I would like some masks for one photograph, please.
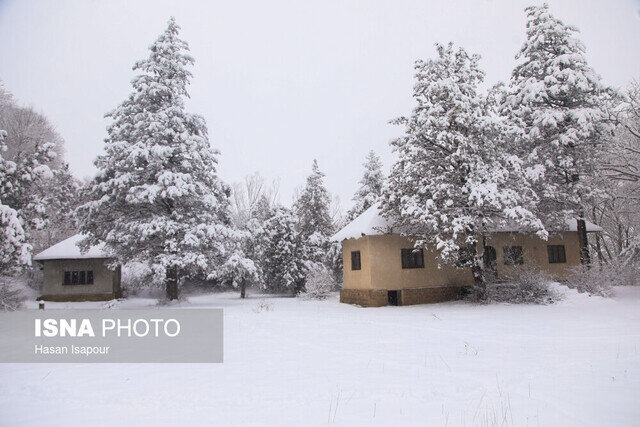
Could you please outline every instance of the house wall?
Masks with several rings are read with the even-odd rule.
[[[370,248],[370,256],[372,260],[371,275],[372,279],[371,283],[372,289],[379,289],[396,290],[410,288],[446,286],[459,286],[471,284],[473,280],[470,269],[458,269],[451,265],[444,265],[438,266],[437,251],[424,249],[424,268],[408,269],[402,269],[401,248],[413,248],[413,243],[405,236],[395,235],[385,235],[369,236]]]
[[[474,281],[470,268],[458,269],[452,264],[439,264],[438,253],[432,249],[424,249],[424,268],[402,269],[401,249],[413,247],[413,243],[407,238],[401,235],[389,234],[388,235],[364,236],[358,239],[350,239],[343,241],[344,286],[341,295],[341,301],[360,305],[377,306],[384,305],[384,294],[379,291],[396,290],[404,290],[400,298],[402,304],[434,301],[448,299],[460,295],[460,287],[471,285]],[[572,269],[580,265],[578,237],[576,232],[567,232],[560,235],[551,236],[545,241],[535,236],[516,233],[501,233],[490,236],[486,243],[496,249],[498,278],[506,279],[519,268],[534,267],[550,274],[555,280],[565,279]],[[504,266],[504,246],[523,246],[524,265]],[[553,264],[548,263],[547,245],[562,244],[565,248],[567,263]],[[351,270],[351,253],[355,250],[361,250],[361,270]],[[446,288],[458,288],[455,291]]]
[[[43,282],[41,299],[52,301],[98,300],[108,300],[120,296],[120,267],[114,271],[108,269],[105,265],[107,259],[80,259],[70,260],[67,259],[63,260],[51,260],[43,261]],[[65,271],[82,271],[92,270],[94,275],[94,283],[90,285],[63,285]]]
[[[556,280],[562,280],[567,278],[571,271],[580,265],[579,244],[577,232],[565,232],[561,234],[550,236],[546,241],[532,235],[528,235],[517,233],[503,233],[495,234],[487,238],[487,245],[492,246],[496,250],[498,275],[499,279],[507,279],[515,272],[523,267],[536,268],[547,273]],[[523,246],[523,259],[524,263],[521,265],[510,266],[504,264],[504,246]],[[547,245],[565,245],[566,263],[549,264],[548,260]]]
[[[343,241],[342,245],[343,253],[343,276],[345,288],[354,289],[371,289],[371,268],[372,264],[371,259],[370,245],[369,243],[372,236],[364,236],[358,239],[350,239]],[[351,270],[351,252],[358,250],[361,252],[361,270]]]

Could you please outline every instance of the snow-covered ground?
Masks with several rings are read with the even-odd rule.
[[[224,307],[225,319],[225,362],[221,364],[0,364],[0,425],[205,425],[437,425],[600,426],[639,425],[640,413],[640,288],[617,288],[614,298],[589,297],[564,288],[568,299],[553,306],[477,305],[460,302],[405,307],[361,308],[337,303],[337,297],[323,302],[296,299],[255,297],[242,301],[230,293],[192,297],[181,306]],[[118,303],[116,307],[154,305],[156,300],[137,298]],[[47,307],[103,307],[103,303],[48,303]]]

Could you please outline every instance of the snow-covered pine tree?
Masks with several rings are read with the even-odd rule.
[[[363,164],[364,168],[364,173],[359,183],[360,185],[353,198],[354,206],[347,212],[347,221],[351,221],[375,203],[381,194],[384,182],[384,175],[382,171],[382,164],[379,158],[373,150],[370,150]]]
[[[157,278],[165,281],[168,299],[178,298],[178,278],[183,275],[203,275],[215,280],[224,273],[220,270],[231,254],[225,241],[237,242],[238,238],[230,223],[229,206],[229,187],[219,179],[216,169],[218,151],[210,148],[205,120],[201,117],[187,112],[184,103],[191,74],[186,67],[193,64],[187,43],[178,37],[179,28],[172,17],[166,29],[150,47],[150,57],[136,63],[133,68],[141,73],[132,80],[133,91],[126,100],[106,116],[113,119],[105,143],[105,152],[94,161],[99,172],[87,189],[88,202],[79,207],[80,230],[88,235],[84,246],[104,241],[108,249],[119,262],[138,261],[148,262]]]
[[[34,252],[43,250],[77,233],[75,210],[80,203],[81,197],[81,184],[70,172],[68,164],[63,164],[61,168],[52,170],[53,177],[42,185],[39,192],[42,198],[45,207],[44,218],[47,224],[40,230],[31,232]]]
[[[601,83],[600,78],[588,64],[585,55],[585,46],[574,36],[578,31],[575,27],[566,25],[550,13],[548,5],[526,7],[527,21],[527,40],[516,57],[519,61],[512,74],[508,96],[504,108],[519,132],[518,143],[520,156],[527,159],[526,167],[530,176],[537,176],[537,191],[541,199],[541,211],[549,214],[544,218],[548,228],[564,224],[566,219],[578,217],[578,229],[583,263],[589,263],[589,257],[582,201],[589,195],[590,189],[581,178],[590,174],[595,160],[594,148],[601,140],[606,129],[602,107],[608,91]]]
[[[230,251],[230,255],[222,266],[217,276],[234,287],[240,289],[240,298],[245,299],[247,285],[257,284],[261,278],[261,274],[260,270],[254,261],[247,254],[247,248],[253,248],[253,234],[246,231],[240,231],[234,240]]]
[[[34,251],[39,251],[66,238],[75,233],[75,226],[71,217],[74,206],[69,201],[77,196],[78,182],[69,172],[68,167],[64,162],[64,141],[47,118],[30,107],[20,107],[9,92],[4,90],[0,80],[0,127],[8,132],[5,142],[7,150],[1,154],[5,160],[15,163],[18,173],[14,174],[11,190],[14,207],[19,210],[20,217],[24,220],[24,231],[27,242],[32,245]],[[30,171],[37,167],[36,175],[43,173],[47,176],[35,177]],[[41,179],[49,177],[49,172],[42,166],[47,166],[53,175],[52,179]],[[20,180],[18,187],[13,184]]]
[[[0,274],[5,274],[14,267],[20,265],[29,264],[31,259],[31,247],[25,241],[25,234],[17,211],[7,204],[5,194],[11,189],[5,187],[4,183],[7,179],[8,174],[13,173],[16,165],[12,162],[8,162],[3,158],[2,153],[7,150],[4,141],[6,132],[0,129],[0,185],[0,223],[2,227],[2,233],[0,233]]]
[[[305,262],[305,246],[298,230],[298,226],[295,216],[288,208],[278,207],[273,215],[264,222],[260,246],[262,250],[261,255],[261,264],[263,273],[265,290],[280,292],[287,290],[297,293],[304,288],[306,271]]]
[[[323,179],[325,174],[321,172],[318,166],[317,160],[313,159],[312,172],[307,178],[306,185],[295,202],[294,207],[295,212],[299,220],[300,231],[304,238],[307,238],[313,234],[318,233],[325,237],[330,236],[333,230],[330,209],[331,198],[324,184]]]
[[[456,260],[462,251],[468,251],[475,282],[481,297],[485,288],[482,254],[478,247],[483,244],[482,240],[493,228],[502,224],[515,222],[522,227],[546,235],[541,223],[526,205],[534,204],[533,195],[519,173],[520,161],[514,156],[505,154],[501,142],[503,131],[500,118],[491,112],[490,103],[477,90],[485,75],[478,66],[479,56],[471,56],[462,48],[456,49],[451,42],[448,46],[436,45],[438,59],[416,62],[416,81],[413,94],[416,105],[410,117],[401,117],[393,122],[405,126],[405,134],[391,143],[398,156],[383,190],[381,205],[383,215],[391,219],[403,233],[413,239],[416,247],[434,244],[443,260],[449,262]]]
[[[6,132],[0,130],[0,215],[3,229],[0,246],[0,271],[7,272],[21,266],[30,265],[32,245],[30,243],[32,231],[42,229],[46,223],[44,214],[45,210],[44,201],[36,189],[52,177],[52,173],[47,164],[55,158],[52,144],[38,141],[31,150],[17,153],[12,161],[4,159],[3,154],[7,149],[4,139]]]
[[[331,198],[323,182],[324,174],[319,169],[317,162],[314,158],[311,174],[308,178],[305,186],[294,204],[294,211],[297,218],[298,228],[304,247],[304,258],[307,268],[311,268],[315,264],[327,264],[327,254],[330,245],[329,238],[333,231],[333,223],[330,211]]]

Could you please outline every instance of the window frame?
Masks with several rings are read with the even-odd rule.
[[[551,264],[566,264],[567,260],[566,259],[566,249],[565,245],[561,244],[556,244],[552,245],[547,245],[548,263]]]
[[[401,248],[401,263],[402,269],[421,269],[425,268],[424,263],[424,250],[421,248]]]
[[[354,250],[356,251],[351,251],[351,270],[354,271],[359,271],[362,269],[361,260],[361,251],[359,250]],[[353,261],[358,261],[356,262]]]
[[[79,286],[94,285],[94,274],[93,270],[64,270],[63,273],[62,285],[67,286]]]
[[[503,262],[505,266],[509,266],[524,265],[524,253],[523,246],[519,245],[512,245],[508,246],[503,246]],[[514,251],[516,252],[515,257],[514,255]]]

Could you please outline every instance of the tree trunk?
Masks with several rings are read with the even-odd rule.
[[[587,236],[586,227],[586,223],[583,217],[577,220],[577,229],[579,242],[580,254],[580,260],[582,265],[590,266],[591,261],[589,251]]]
[[[474,288],[477,298],[482,301],[482,300],[486,299],[486,284],[484,272],[484,263],[483,261],[485,240],[483,235],[483,254],[478,253],[478,249],[477,244],[472,245],[472,252],[473,256],[471,268],[474,281]]]
[[[605,260],[603,255],[601,246],[600,241],[600,237],[598,233],[596,233],[595,236],[596,252],[598,259],[598,261],[599,269],[602,270]],[[597,218],[596,214],[596,210],[595,205],[592,210],[593,218]]]
[[[240,298],[243,299],[245,298],[246,294],[246,281],[243,280],[241,283],[240,290]]]
[[[166,295],[168,300],[178,300],[178,271],[177,267],[168,267],[166,273],[166,281],[165,279],[166,287]]]

